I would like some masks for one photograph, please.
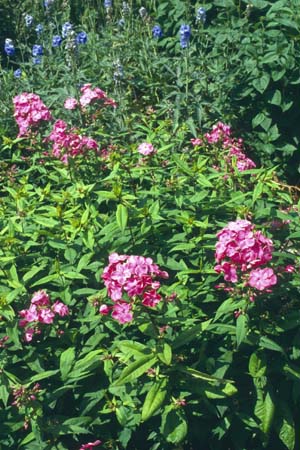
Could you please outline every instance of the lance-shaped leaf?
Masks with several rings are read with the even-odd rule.
[[[152,355],[147,355],[137,360],[126,367],[122,372],[120,376],[111,386],[117,386],[125,384],[125,383],[134,381],[142,375],[157,362],[157,357]]]
[[[126,207],[124,205],[120,204],[119,204],[117,208],[116,215],[116,220],[118,225],[122,232],[126,229],[128,218],[128,211]]]
[[[164,378],[159,380],[154,382],[154,383],[147,394],[142,408],[141,419],[142,421],[146,421],[151,417],[158,411],[162,404],[166,396],[166,392],[167,378]]]

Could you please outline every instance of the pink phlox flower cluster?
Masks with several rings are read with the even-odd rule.
[[[62,120],[57,120],[54,124],[52,130],[50,134],[45,140],[53,142],[52,151],[52,155],[57,158],[61,159],[62,162],[66,164],[68,163],[68,158],[73,158],[79,155],[84,155],[88,150],[93,150],[97,151],[99,147],[96,141],[90,137],[84,136],[74,133],[75,129],[68,131],[68,127],[67,123]]]
[[[88,444],[83,444],[80,448],[79,450],[91,450],[95,447],[101,445],[102,442],[99,440],[95,440],[97,441],[86,443]]]
[[[81,90],[82,94],[79,101],[81,106],[83,108],[96,101],[99,100],[103,101],[104,105],[106,105],[116,107],[117,103],[111,98],[107,96],[107,95],[104,91],[97,87],[93,89],[91,88],[92,84],[85,84],[85,85],[81,87]]]
[[[205,138],[209,144],[214,144],[218,143],[222,144],[223,149],[228,153],[223,157],[229,166],[233,166],[232,165],[233,160],[236,160],[236,167],[240,172],[251,169],[256,167],[256,164],[249,158],[245,155],[243,145],[243,139],[236,139],[231,136],[232,132],[230,126],[225,124],[219,121],[216,125],[214,125],[211,132],[204,135]]]
[[[24,92],[25,93],[15,96],[13,100],[14,106],[14,116],[19,128],[19,132],[18,137],[21,137],[27,135],[31,128],[37,127],[42,121],[50,121],[52,118],[51,114],[49,110],[37,94]]]
[[[43,324],[52,324],[54,320],[56,315],[63,317],[68,315],[69,311],[68,307],[63,302],[57,301],[51,305],[49,295],[43,290],[35,292],[31,300],[31,303],[28,309],[24,309],[18,312],[21,318],[19,322],[19,326],[25,329],[25,334],[24,338],[26,342],[30,342],[35,334],[41,334],[40,325]]]
[[[144,142],[138,146],[138,152],[143,155],[146,156],[156,153],[156,151],[154,147],[151,143]]]
[[[152,259],[148,257],[130,255],[120,255],[116,253],[112,253],[109,257],[109,265],[103,270],[102,278],[107,289],[109,297],[113,300],[114,304],[111,308],[106,305],[102,305],[99,310],[101,314],[108,314],[109,310],[112,309],[112,317],[122,323],[130,322],[133,318],[132,309],[132,304],[125,301],[122,297],[126,294],[130,301],[139,296],[142,300],[141,302],[144,306],[151,307],[155,307],[161,300],[161,295],[157,292],[160,287],[160,282],[156,280],[157,277],[164,278],[168,278],[168,273],[159,269],[158,265],[154,264]]]
[[[208,143],[212,144],[217,143],[224,140],[225,138],[229,138],[231,135],[231,130],[230,126],[225,124],[221,122],[219,122],[215,125],[214,125],[211,132],[204,135]]]
[[[239,281],[240,272],[243,273],[250,271],[249,284],[251,287],[255,287],[259,290],[263,290],[269,286],[276,284],[277,278],[272,269],[265,269],[255,270],[259,267],[267,263],[272,259],[273,245],[272,240],[266,237],[259,231],[254,231],[254,226],[250,221],[244,220],[238,220],[234,222],[229,222],[227,226],[217,233],[218,241],[216,245],[215,257],[218,264],[215,267],[216,272],[224,274],[225,281],[236,283]],[[264,280],[259,285],[256,281],[259,274]],[[261,289],[262,285],[265,288]]]

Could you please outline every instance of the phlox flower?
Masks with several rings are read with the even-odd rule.
[[[144,142],[138,146],[138,152],[145,156],[147,156],[155,153],[156,151],[151,143]]]
[[[237,220],[234,222],[229,222],[226,227],[217,233],[218,240],[216,247],[215,257],[218,264],[215,267],[215,271],[219,273],[223,273],[225,281],[236,283],[239,281],[239,274],[250,271],[250,278],[248,284],[252,287],[261,286],[257,280],[258,275],[265,277],[268,275],[271,276],[270,269],[260,269],[257,273],[254,269],[262,266],[272,260],[273,244],[272,240],[263,235],[261,231],[255,231],[254,226],[250,221],[244,220]]]
[[[64,108],[70,110],[71,110],[75,109],[78,105],[78,101],[74,98],[67,98],[64,103]]]
[[[214,125],[211,132],[204,135],[206,141],[210,144],[221,144],[224,151],[224,159],[227,164],[232,171],[235,162],[236,167],[240,172],[251,169],[256,167],[256,164],[249,158],[245,155],[243,147],[243,139],[235,139],[231,136],[232,132],[230,126],[225,124],[219,121],[216,125]]]
[[[131,304],[126,302],[127,301],[118,301],[113,305],[112,310],[112,317],[116,320],[121,324],[127,323],[132,321],[133,319],[132,306]]]
[[[30,342],[35,334],[41,334],[41,324],[51,325],[54,321],[56,315],[65,316],[69,314],[69,310],[67,306],[61,302],[57,301],[51,306],[51,303],[48,294],[44,290],[40,290],[33,294],[29,308],[19,311],[19,315],[21,319],[19,321],[19,326],[25,329],[24,334],[24,338],[25,342]]]
[[[104,91],[97,87],[93,89],[92,88],[90,83],[83,85],[81,89],[82,94],[79,101],[81,105],[83,108],[98,100],[102,100],[104,105],[110,105],[114,107],[118,106],[117,105],[115,101],[107,96],[107,95]]]
[[[97,142],[93,139],[86,136],[79,135],[73,131],[77,130],[72,129],[68,132],[68,125],[62,120],[57,120],[54,124],[53,128],[49,136],[44,140],[53,142],[52,151],[53,156],[60,159],[64,163],[68,163],[68,159],[76,157],[76,156],[85,154],[88,150],[98,150],[98,146]]]
[[[50,121],[52,118],[51,114],[49,110],[42,101],[40,97],[33,93],[27,93],[25,92],[14,97],[13,101],[14,105],[14,116],[17,123],[19,127],[19,132],[18,137],[25,136],[29,132],[31,128],[38,126],[42,121]]]
[[[250,273],[249,280],[248,282],[249,286],[253,287],[261,291],[265,290],[277,284],[277,277],[274,272],[272,268],[266,268],[262,269],[260,268],[256,268],[258,269],[253,269]]]
[[[38,290],[40,291],[35,292],[31,300],[31,304],[35,304],[41,306],[48,306],[50,303],[49,295],[43,290]]]
[[[52,311],[62,317],[69,315],[69,310],[68,306],[61,302],[57,301],[53,304],[52,309]]]
[[[83,444],[80,448],[79,450],[91,450],[95,447],[99,445],[101,445],[102,442],[99,440],[95,440],[97,441],[86,443],[88,444]]]
[[[109,257],[109,265],[103,269],[102,278],[107,289],[108,295],[115,304],[111,308],[103,304],[99,311],[103,315],[107,315],[110,309],[112,309],[112,317],[122,323],[130,322],[133,318],[132,307],[132,302],[139,298],[142,305],[149,307],[155,307],[161,301],[161,297],[157,291],[160,287],[160,282],[155,278],[168,278],[167,272],[160,270],[158,265],[154,264],[152,258],[134,255],[120,255],[116,253],[112,253]],[[130,302],[123,300],[126,296]]]

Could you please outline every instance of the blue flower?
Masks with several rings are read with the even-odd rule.
[[[122,28],[123,27],[125,26],[125,20],[126,19],[122,18],[118,21],[118,26]]]
[[[87,34],[83,31],[81,32],[79,32],[76,37],[76,43],[79,44],[86,44],[87,42]]]
[[[180,44],[182,48],[187,48],[191,34],[191,30],[189,25],[183,24],[182,24],[179,31],[180,35]]]
[[[206,21],[206,12],[205,8],[201,7],[197,10],[196,17],[196,21],[199,22],[203,23],[203,25]]]
[[[52,46],[55,47],[59,47],[61,45],[62,41],[62,40],[61,36],[57,35],[55,35],[54,37],[53,35],[52,42]]]
[[[37,65],[40,64],[41,64],[42,60],[43,59],[39,56],[32,58],[33,64]]]
[[[65,38],[69,35],[73,28],[72,24],[68,22],[67,22],[62,25],[62,37]]]
[[[38,56],[42,56],[43,54],[43,49],[42,45],[35,44],[32,49],[32,56],[36,57]]]
[[[163,35],[161,27],[159,25],[155,25],[152,29],[152,36],[157,39],[162,37]]]
[[[42,24],[38,24],[35,29],[36,32],[39,37],[43,31],[43,26]]]
[[[22,74],[22,72],[20,68],[19,68],[15,70],[14,73],[14,77],[16,78],[20,78]]]
[[[27,27],[30,27],[32,25],[33,21],[33,17],[31,15],[27,14],[25,16],[25,23]]]
[[[15,48],[11,39],[7,38],[5,41],[4,50],[8,57],[9,56],[13,56],[15,53]]]
[[[112,8],[112,0],[104,0],[104,8],[107,9]]]

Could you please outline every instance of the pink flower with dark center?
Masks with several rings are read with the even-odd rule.
[[[248,284],[250,286],[262,291],[268,288],[277,284],[277,277],[274,272],[272,268],[266,268],[262,269],[258,268],[259,269],[253,269],[250,273]]]

